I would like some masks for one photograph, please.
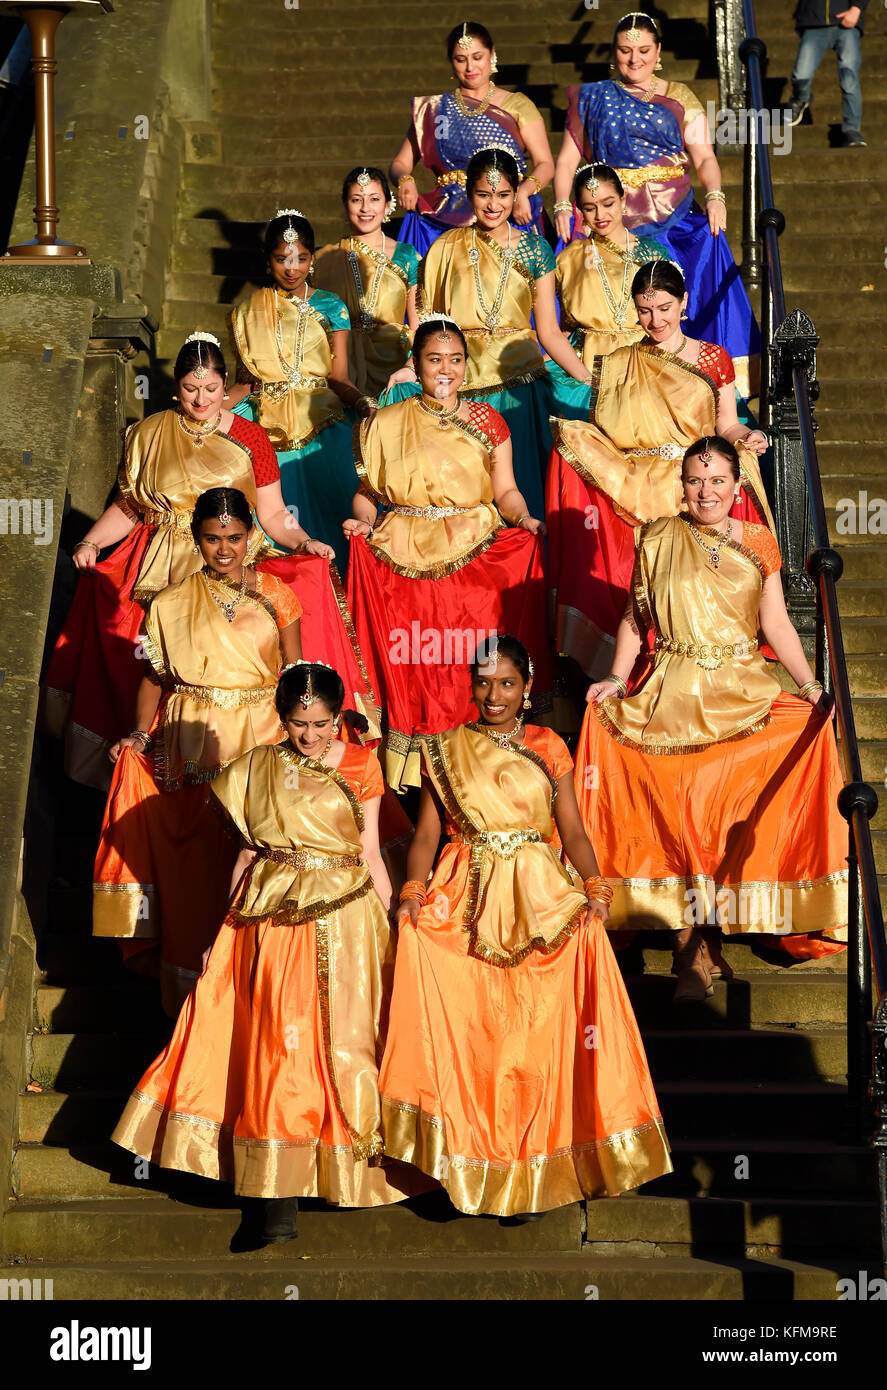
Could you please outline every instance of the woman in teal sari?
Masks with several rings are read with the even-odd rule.
[[[232,324],[239,384],[231,390],[234,412],[256,421],[266,430],[278,456],[284,501],[300,525],[334,548],[340,570],[348,558],[340,526],[351,513],[351,501],[358,484],[352,456],[351,435],[356,413],[367,417],[374,406],[348,376],[348,338],[351,324],[347,307],[338,295],[308,285],[314,262],[315,237],[310,222],[293,208],[277,212],[265,232],[265,247],[273,286],[259,290],[233,310]]]

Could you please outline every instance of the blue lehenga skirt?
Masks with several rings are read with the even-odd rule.
[[[286,506],[293,511],[296,520],[312,539],[324,541],[335,549],[339,574],[344,578],[348,555],[348,544],[342,532],[342,522],[352,515],[352,503],[359,484],[353,460],[352,433],[356,415],[349,409],[344,417],[324,426],[301,449],[277,452],[283,499]],[[255,421],[257,415],[248,397],[234,407],[233,413]]]
[[[544,520],[544,482],[552,441],[549,416],[554,413],[554,402],[547,374],[527,383],[516,384],[503,390],[487,390],[476,392],[462,389],[459,395],[487,403],[504,417],[511,433],[515,482],[525,500],[531,516]],[[380,395],[380,405],[392,404],[422,392],[419,383],[401,383]]]

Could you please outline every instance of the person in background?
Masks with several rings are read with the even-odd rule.
[[[840,144],[844,147],[861,147],[867,144],[861,133],[862,113],[862,97],[859,73],[861,64],[861,43],[868,0],[863,0],[858,4],[840,7],[840,0],[800,0],[793,15],[800,37],[799,49],[792,74],[791,126],[799,125],[811,104],[813,78],[826,52],[834,48],[837,58],[839,79],[842,95],[842,136]]]

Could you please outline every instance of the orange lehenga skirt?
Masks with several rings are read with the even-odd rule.
[[[610,930],[660,929],[681,930],[690,925],[720,925],[726,934],[754,935],[800,959],[816,958],[844,949],[847,921],[847,830],[836,804],[843,782],[831,722],[819,716],[810,704],[786,692],[771,703],[769,722],[747,736],[710,744],[691,752],[651,754],[615,737],[594,705],[587,709],[575,761],[577,801],[603,875],[616,888],[608,925]]]
[[[243,878],[212,947],[205,970],[183,1005],[170,1043],[139,1081],[112,1136],[116,1143],[159,1165],[234,1184],[236,1193],[250,1198],[319,1197],[346,1207],[391,1203],[431,1186],[422,1176],[383,1156],[379,1123],[378,1064],[384,1042],[394,952],[391,931],[382,902],[366,878],[366,867],[297,870],[260,857],[262,844],[291,842],[312,853],[359,852],[361,820],[355,825],[350,806],[357,803],[370,754],[349,746],[337,772],[302,759],[299,785],[315,789],[304,799],[283,780],[288,764],[269,746],[245,756],[219,776],[222,802],[241,831],[254,821],[260,856]],[[325,914],[316,920],[307,915],[320,900]],[[262,773],[271,768],[271,800]]]
[[[582,896],[564,882],[552,848],[548,891],[539,896],[541,844],[529,847],[530,862],[501,861],[480,893],[490,920],[499,918],[504,936],[529,909],[518,901],[523,888],[536,895],[535,914],[567,892],[569,918],[549,938],[549,949],[522,950],[515,964],[504,966],[485,958],[477,937],[464,926],[469,899],[472,849],[468,843],[450,842],[440,855],[417,926],[401,926],[386,1048],[380,1074],[385,1151],[438,1179],[459,1211],[501,1216],[550,1210],[579,1200],[619,1194],[672,1170],[669,1151],[639,1031],[615,957],[599,918],[582,910]],[[489,795],[502,797],[495,788],[528,781],[530,773],[509,753],[502,755],[504,781],[491,781]],[[527,729],[527,746],[538,752],[548,731]]]

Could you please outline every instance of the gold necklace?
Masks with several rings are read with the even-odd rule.
[[[237,606],[245,599],[247,579],[247,568],[244,564],[242,570],[242,576],[239,587],[230,600],[226,601],[213,592],[211,579],[229,588],[233,587],[230,580],[214,571],[206,564],[202,572],[209,595],[215,604],[220,608],[228,622],[232,623],[235,619]]]
[[[217,432],[220,426],[222,418],[221,408],[214,422],[198,422],[196,430],[187,424],[185,416],[181,411],[177,412],[177,420],[180,427],[193,441],[196,447],[202,447],[205,438]]]
[[[655,94],[658,80],[654,74],[651,85],[643,94],[638,97],[639,100],[649,103]],[[627,90],[632,86],[637,86],[640,84],[632,83],[626,83],[619,77],[618,84]]]
[[[618,304],[609,283],[603,258],[598,253],[595,245],[595,256],[593,261],[599,277],[606,301],[618,330],[623,331],[631,297],[630,288],[630,273],[634,268],[634,262],[631,253],[631,234],[627,231],[626,246],[624,253],[615,243],[594,233],[595,242],[600,241],[618,254],[623,260],[624,264],[622,285]]]
[[[507,733],[497,733],[489,726],[479,721],[473,721],[468,723],[467,727],[483,734],[499,747],[503,749],[513,745],[513,741],[523,728],[524,722],[523,715],[519,713],[516,719],[514,727]]]
[[[364,290],[359,261],[359,254],[355,248],[355,239],[352,235],[350,239],[350,249],[346,254],[350,265],[358,298],[360,323],[365,332],[371,331],[376,325],[375,310],[385,270],[385,263],[379,262],[375,267],[369,290]],[[385,235],[382,231],[383,248],[381,252],[372,252],[373,256],[384,255],[384,245]],[[367,247],[367,252],[372,249]]]
[[[481,314],[487,327],[491,329],[497,327],[500,321],[502,304],[507,281],[516,253],[511,247],[511,225],[508,223],[508,240],[506,246],[502,248],[503,264],[492,306],[488,307],[485,300],[479,270],[480,253],[477,248],[477,237],[476,228],[472,228],[472,242],[468,257],[472,267],[474,277],[476,297]],[[496,241],[491,235],[489,240]]]
[[[432,406],[425,401],[424,396],[420,396],[416,398],[419,407],[422,411],[436,419],[441,429],[448,430],[452,428],[451,422],[458,412],[461,403],[457,400],[455,406],[449,409]]]
[[[463,115],[470,119],[483,115],[490,105],[495,88],[495,82],[491,80],[489,86],[488,92],[485,98],[481,99],[478,107],[474,110],[470,110],[466,107],[464,99],[462,96],[461,88],[457,87],[454,96],[456,103]]]
[[[275,298],[276,321],[275,326],[275,336],[282,368],[287,381],[291,387],[301,387],[306,382],[301,369],[304,352],[304,343],[308,319],[312,312],[308,300],[308,286],[306,281],[303,295],[300,300],[296,294],[288,295],[278,288],[278,294],[283,293],[288,303],[294,303],[298,313],[298,318],[293,360],[291,364],[287,362],[282,336],[282,325],[279,304]]]

